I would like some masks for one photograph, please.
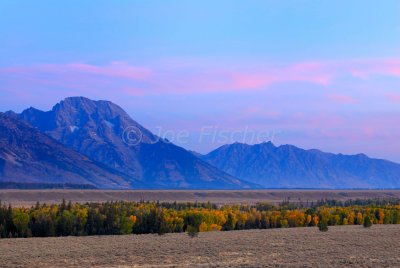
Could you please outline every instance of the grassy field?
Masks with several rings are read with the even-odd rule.
[[[0,200],[6,203],[10,203],[14,206],[29,206],[35,204],[37,201],[48,204],[61,202],[63,198],[76,202],[100,202],[121,200],[128,201],[138,201],[143,200],[147,201],[184,202],[191,201],[208,202],[219,204],[224,204],[243,203],[250,204],[258,202],[268,202],[274,204],[281,202],[285,199],[291,202],[310,202],[325,198],[338,200],[342,201],[352,199],[393,198],[393,197],[400,198],[400,190],[248,190],[234,191],[194,190],[178,190],[174,191],[170,190],[94,190],[0,190]]]
[[[0,261],[1,267],[119,267],[270,267],[400,267],[400,225],[375,225],[368,229],[358,226],[350,226],[330,227],[328,233],[319,232],[317,228],[299,228],[200,233],[198,238],[190,238],[186,234],[142,235],[42,238],[14,239],[0,239]]]

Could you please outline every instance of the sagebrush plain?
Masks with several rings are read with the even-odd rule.
[[[319,232],[316,227],[218,232],[210,232],[200,233],[198,237],[190,238],[186,233],[158,235],[154,234],[139,235],[73,237],[10,239],[0,239],[0,262],[2,267],[156,267],[400,267],[400,250],[398,242],[400,238],[400,225],[375,225],[368,229],[361,226],[340,226],[330,227],[328,232]]]
[[[372,199],[381,199],[400,198],[400,190],[288,190],[227,190],[67,190],[57,189],[47,190],[28,190],[6,189],[0,189],[0,200],[4,203],[9,203],[15,206],[31,206],[36,204],[37,202],[49,204],[57,204],[64,200],[81,203],[90,202],[123,201],[142,201],[179,202],[208,202],[216,204],[254,204],[258,202],[265,202],[273,204],[278,204],[284,201],[295,203],[301,203],[314,202],[323,199],[327,199],[341,201],[361,199],[361,200]]]

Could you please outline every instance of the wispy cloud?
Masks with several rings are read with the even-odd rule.
[[[375,59],[363,60],[352,62],[350,61],[346,63],[348,69],[353,76],[361,78],[367,78],[376,75],[382,75],[387,76],[400,77],[400,59],[393,58],[395,59]]]
[[[150,78],[152,73],[149,68],[141,67],[131,66],[123,62],[112,62],[111,65],[105,66],[97,66],[86,64],[78,63],[68,64],[64,66],[67,70],[80,72],[97,75],[101,75],[113,77],[119,77],[137,80],[142,80]]]
[[[194,61],[182,60],[181,65],[177,59],[172,63],[153,63],[149,66],[137,66],[122,62],[113,62],[107,65],[96,65],[84,63],[52,64],[40,64],[29,66],[5,67],[0,68],[0,79],[7,80],[8,84],[18,81],[19,85],[25,80],[26,86],[20,90],[28,90],[33,84],[47,86],[58,86],[70,88],[78,87],[84,89],[109,87],[112,91],[137,95],[150,95],[166,93],[179,94],[195,94],[263,90],[267,89],[272,85],[293,82],[309,83],[324,87],[334,84],[338,78],[351,76],[357,79],[367,79],[375,75],[396,77],[400,77],[400,59],[376,59],[374,60],[310,61],[281,65],[250,63],[223,64],[211,61]],[[331,100],[346,103],[355,102],[351,97],[331,94]]]
[[[392,102],[400,102],[400,93],[390,93],[386,94],[387,99]]]
[[[330,100],[337,103],[348,104],[352,104],[357,102],[356,99],[351,96],[339,94],[331,94],[333,95],[329,95],[328,98]]]
[[[151,71],[149,68],[132,66],[122,62],[112,62],[111,64],[103,66],[92,65],[88,64],[80,63],[58,64],[40,64],[28,66],[24,66],[10,67],[0,68],[0,73],[4,74],[25,75],[55,74],[62,75],[80,74],[82,75],[87,74],[91,75],[106,76],[117,78],[125,78],[137,80],[147,79],[147,78],[151,77]]]

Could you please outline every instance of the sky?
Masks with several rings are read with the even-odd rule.
[[[12,110],[18,112],[32,106],[46,111],[59,101],[70,96],[83,96],[97,100],[104,99],[112,101],[124,108],[131,117],[158,135],[188,149],[205,153],[226,143],[243,142],[253,144],[270,140],[277,144],[291,144],[307,149],[315,148],[330,152],[350,154],[364,153],[370,156],[400,162],[400,42],[400,0],[364,0],[310,1],[306,0],[220,1],[117,1],[86,0],[56,1],[0,0],[0,111]]]

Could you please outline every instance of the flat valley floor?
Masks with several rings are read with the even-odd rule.
[[[142,235],[76,237],[9,239],[0,239],[0,267],[7,267],[387,267],[400,267],[400,225],[375,225],[368,229],[361,226],[346,226],[330,227],[328,232],[322,233],[316,228],[299,228],[200,233],[197,238],[191,238],[186,234]]]
[[[253,204],[259,202],[267,202],[273,204],[277,204],[285,200],[294,203],[301,203],[305,204],[323,199],[331,199],[343,201],[351,199],[371,199],[378,198],[382,199],[395,198],[400,198],[400,190],[10,190],[0,189],[0,201],[7,204],[9,203],[15,206],[32,206],[37,202],[50,204],[57,203],[61,203],[63,198],[68,201],[83,203],[88,202],[122,201],[137,201],[184,202],[209,202],[219,204]]]

